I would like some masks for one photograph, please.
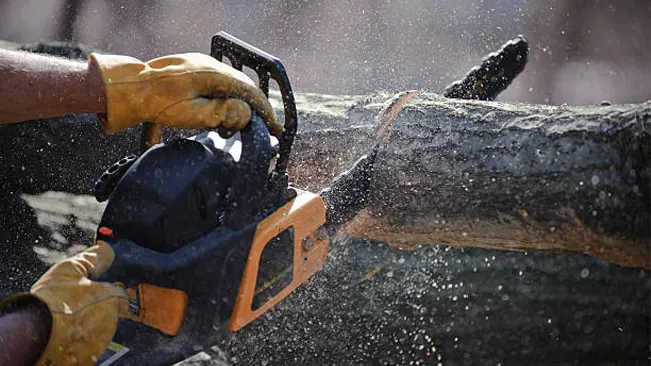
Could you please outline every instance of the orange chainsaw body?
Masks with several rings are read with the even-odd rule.
[[[299,190],[297,197],[260,222],[250,251],[229,325],[230,330],[237,331],[261,315],[282,300],[322,268],[328,253],[329,239],[323,226],[325,222],[325,206],[322,198],[315,194]],[[261,257],[266,246],[275,236],[291,227],[294,229],[292,266],[287,269],[291,272],[291,282],[265,303],[253,310],[253,298],[256,293],[269,283],[257,283]],[[271,281],[278,280],[275,276]]]

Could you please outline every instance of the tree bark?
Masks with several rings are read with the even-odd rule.
[[[527,251],[534,250],[565,250],[588,254],[625,266],[650,268],[650,247],[651,103],[613,106],[560,107],[454,100],[424,92],[402,92],[387,100],[386,96],[354,97],[299,96],[300,120],[303,127],[295,145],[291,173],[298,186],[318,190],[372,145],[381,120],[386,123],[390,114],[393,120],[378,156],[368,207],[340,233],[383,241],[405,248],[435,244]]]
[[[450,99],[425,91],[386,92],[365,96],[296,95],[299,118],[299,132],[295,141],[290,162],[290,175],[297,187],[317,191],[361,156],[382,136],[382,145],[378,156],[367,208],[341,230],[342,234],[383,241],[405,248],[414,248],[420,245],[449,245],[525,251],[538,250],[563,250],[587,254],[625,266],[650,268],[651,194],[651,103],[605,106],[544,106]],[[53,190],[88,195],[95,179],[113,162],[137,149],[139,128],[134,128],[109,136],[103,135],[94,115],[77,115],[0,127],[0,135],[5,141],[0,149],[0,163],[4,176],[0,183],[4,192],[38,193]],[[167,137],[187,135],[192,131],[166,131]],[[282,115],[277,96],[272,94],[278,113]]]

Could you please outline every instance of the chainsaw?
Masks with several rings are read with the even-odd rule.
[[[94,186],[94,195],[99,202],[107,202],[94,239],[109,242],[115,253],[114,264],[99,280],[124,283],[130,298],[128,317],[121,317],[113,340],[96,365],[171,364],[184,359],[215,343],[229,332],[237,332],[276,305],[322,268],[328,254],[330,236],[342,225],[353,218],[365,204],[376,147],[333,181],[330,187],[317,194],[292,187],[287,170],[292,145],[298,125],[295,101],[287,73],[279,59],[224,32],[220,32],[211,39],[211,56],[220,61],[227,57],[234,69],[249,68],[257,74],[260,89],[269,97],[269,81],[274,80],[278,85],[284,108],[284,133],[278,138],[272,136],[261,118],[254,111],[247,127],[231,136],[220,130],[200,131],[197,135],[163,142],[160,127],[145,122],[141,131],[141,151],[120,160],[103,173]]]

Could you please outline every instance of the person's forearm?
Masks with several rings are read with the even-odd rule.
[[[74,113],[104,113],[106,109],[104,90],[103,84],[98,70],[94,67],[89,67],[89,63],[23,52],[0,50],[0,123],[20,122],[29,120],[53,117]]]
[[[47,322],[40,318],[38,314],[29,310],[25,310],[0,316],[0,365],[26,365],[33,364],[37,361],[45,346],[48,336],[48,327]]]

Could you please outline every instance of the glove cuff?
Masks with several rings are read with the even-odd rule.
[[[132,57],[117,55],[107,55],[95,53],[91,53],[89,57],[89,66],[98,68],[103,83],[106,97],[106,113],[98,113],[97,117],[106,134],[112,134],[125,128],[131,127],[139,123],[137,103],[139,96],[137,89],[140,73],[147,69],[146,63]]]

